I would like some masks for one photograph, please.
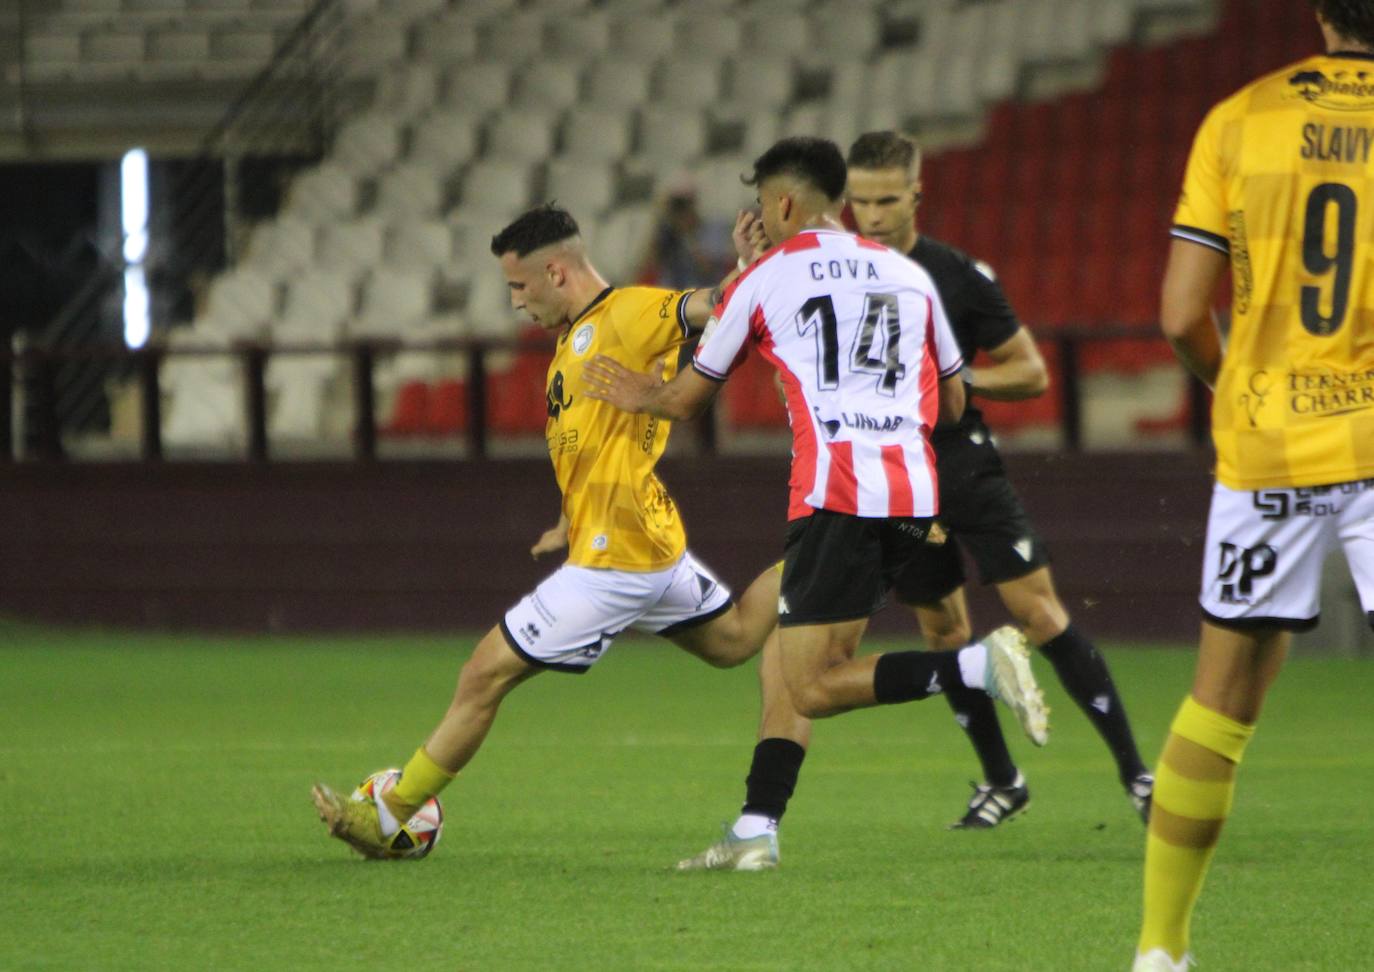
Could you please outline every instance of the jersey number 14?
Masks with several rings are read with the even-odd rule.
[[[893,294],[871,293],[866,295],[862,322],[855,336],[848,362],[850,372],[878,375],[877,392],[893,398],[898,383],[905,375],[905,366],[900,360],[900,342],[901,332],[897,297]],[[808,299],[795,316],[799,334],[814,332],[817,349],[817,387],[825,391],[839,386],[839,345],[837,316],[832,298],[827,294]],[[874,357],[874,346],[881,335],[883,344],[881,357]]]

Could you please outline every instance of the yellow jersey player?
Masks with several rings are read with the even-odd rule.
[[[563,500],[559,521],[531,548],[535,557],[567,549],[567,560],[507,613],[480,642],[462,669],[451,705],[431,735],[407,763],[397,784],[375,801],[354,802],[321,783],[312,791],[316,807],[331,832],[367,857],[384,857],[387,838],[432,796],[442,790],[479,749],[506,694],[541,670],[585,673],[626,629],[659,634],[713,665],[728,668],[755,655],[776,623],[780,573],[768,568],[735,605],[727,588],[687,550],[683,526],[674,502],[653,470],[667,443],[669,422],[626,413],[588,396],[581,372],[594,355],[609,356],[637,370],[660,368],[666,378],[676,371],[676,352],[709,317],[713,301],[706,293],[643,287],[611,288],[590,262],[575,219],[564,210],[547,205],[527,212],[494,237],[491,248],[505,273],[513,306],[559,337],[547,381],[547,444]]]
[[[1191,912],[1232,802],[1236,770],[1294,631],[1311,628],[1318,621],[1320,572],[1327,552],[1341,542],[1365,608],[1374,624],[1374,248],[1374,7],[1366,0],[1313,0],[1328,52],[1262,77],[1215,107],[1201,126],[1189,161],[1162,293],[1161,324],[1182,361],[1215,390],[1212,424],[1218,460],[1205,552],[1200,653],[1192,690],[1175,717],[1157,769],[1145,864],[1143,924],[1134,969],[1141,972],[1187,969]],[[1210,316],[1210,299],[1228,267],[1232,276],[1233,319],[1224,344]]]

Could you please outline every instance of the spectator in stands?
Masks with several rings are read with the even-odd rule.
[[[658,202],[658,215],[645,246],[636,276],[638,280],[673,289],[696,287],[718,279],[727,271],[734,260],[729,228],[704,218],[699,209],[695,185],[685,177],[674,182]]]

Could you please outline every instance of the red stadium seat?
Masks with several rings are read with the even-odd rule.
[[[741,366],[734,372],[722,391],[728,418],[732,427],[739,430],[773,430],[787,428],[787,415],[777,393],[774,381],[775,369],[757,353],[750,353]]]
[[[397,437],[420,435],[428,431],[427,418],[430,406],[430,387],[422,381],[411,381],[401,386],[398,390],[390,419],[380,430],[383,435]]]
[[[436,383],[431,392],[429,400],[429,407],[426,417],[426,427],[431,434],[445,436],[458,434],[466,430],[468,423],[468,388],[465,382],[455,379],[446,379]]]

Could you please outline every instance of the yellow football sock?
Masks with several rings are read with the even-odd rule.
[[[383,795],[386,805],[399,821],[408,820],[429,798],[438,794],[457,775],[440,767],[420,746],[403,769],[401,778],[392,789]]]
[[[1145,860],[1144,911],[1139,948],[1141,954],[1160,947],[1178,961],[1188,950],[1191,913],[1200,891],[1223,824],[1231,809],[1235,772],[1255,728],[1203,707],[1190,696],[1185,700],[1175,718],[1156,771]]]

